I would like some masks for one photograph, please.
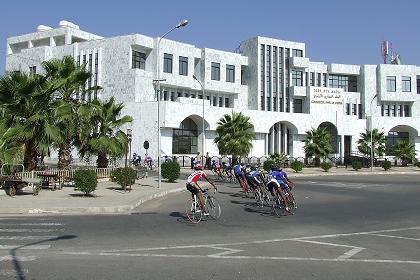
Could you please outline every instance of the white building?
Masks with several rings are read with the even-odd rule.
[[[342,157],[356,151],[359,134],[371,125],[388,135],[390,142],[405,139],[415,143],[417,152],[420,153],[420,67],[409,65],[349,65],[312,62],[306,55],[305,43],[286,41],[263,37],[256,37],[242,42],[238,53],[210,49],[164,39],[161,40],[158,59],[156,48],[159,38],[152,38],[137,34],[106,38],[80,30],[78,26],[62,20],[58,28],[39,26],[37,32],[9,38],[7,44],[6,70],[41,71],[41,62],[71,54],[79,65],[84,63],[93,76],[89,84],[103,87],[97,97],[104,99],[114,96],[117,101],[125,103],[125,113],[134,117],[132,151],[144,153],[143,144],[146,140],[150,142],[150,154],[155,157],[157,153],[157,102],[153,81],[156,77],[156,61],[160,66],[161,90],[161,115],[162,155],[193,154],[202,150],[202,118],[204,105],[205,143],[204,151],[217,156],[218,150],[214,143],[216,123],[224,115],[233,112],[243,112],[255,126],[256,138],[252,152],[252,156],[261,156],[277,152],[296,157],[304,157],[302,140],[308,130],[321,126],[327,127],[333,136],[336,155]],[[203,83],[205,92],[203,97],[200,84],[192,78],[194,74]]]

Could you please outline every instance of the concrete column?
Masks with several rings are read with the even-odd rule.
[[[268,137],[269,133],[266,133],[265,136],[265,154],[268,155]]]
[[[28,42],[28,48],[33,48],[33,43],[30,39]]]
[[[51,47],[55,47],[56,46],[55,41],[53,37],[50,37],[50,45]]]
[[[271,154],[274,153],[274,136],[275,132],[274,129],[274,125],[271,130],[270,145],[271,149],[270,152]]]
[[[287,154],[287,129],[286,125],[282,124],[282,131],[281,129],[282,135],[282,140],[283,144],[282,147],[282,151],[286,156]]]
[[[285,153],[286,155],[290,154],[288,152],[288,148],[289,140],[288,142],[289,132],[286,126],[285,127]]]
[[[344,144],[344,135],[340,135],[340,158],[341,164],[344,164],[344,147],[345,149]]]

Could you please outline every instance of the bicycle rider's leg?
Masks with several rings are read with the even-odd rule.
[[[276,188],[277,193],[282,197],[282,198],[285,203],[286,209],[284,209],[288,212],[290,212],[290,202],[288,198],[289,197],[286,197],[283,191],[283,187],[285,186],[281,185]]]

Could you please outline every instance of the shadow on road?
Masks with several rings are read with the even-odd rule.
[[[10,250],[10,254],[12,257],[12,261],[16,274],[16,279],[22,280],[26,280],[25,274],[21,264],[17,255],[17,251],[20,249],[30,246],[38,245],[42,243],[49,242],[64,240],[77,238],[76,237],[78,236],[72,235],[64,235],[53,238],[51,238],[31,243],[27,244],[14,248]]]

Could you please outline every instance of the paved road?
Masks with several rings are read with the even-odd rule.
[[[153,201],[137,209],[132,215],[86,216],[0,217],[0,279],[284,279],[420,279],[420,176],[400,176],[316,177],[296,179],[297,187],[295,194],[300,206],[294,216],[274,217],[268,209],[259,209],[251,199],[242,197],[237,186],[226,184],[221,185],[217,195],[222,205],[222,218],[217,221],[209,220],[193,226],[183,215],[187,193],[171,195],[161,200]]]

